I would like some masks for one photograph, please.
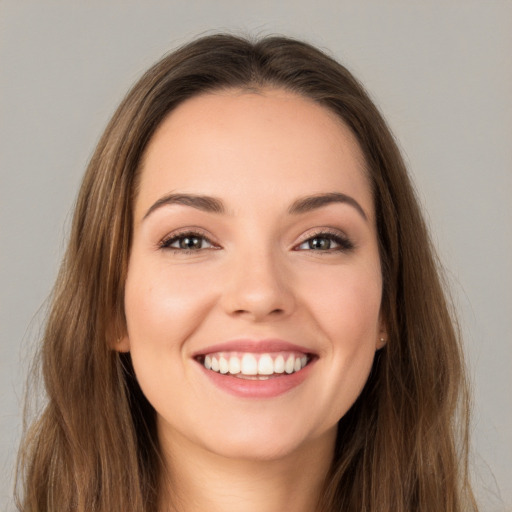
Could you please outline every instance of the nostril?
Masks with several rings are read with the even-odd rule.
[[[278,308],[277,308],[270,311],[269,314],[274,316],[284,314],[284,309]],[[239,309],[232,312],[236,315],[252,314],[251,313],[251,311],[243,309]]]

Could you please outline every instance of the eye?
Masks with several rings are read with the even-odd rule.
[[[160,244],[160,248],[167,249],[172,249],[178,251],[183,251],[190,252],[207,249],[217,248],[207,237],[199,233],[193,232],[185,232],[170,237],[163,240]]]
[[[329,252],[335,252],[348,251],[354,248],[353,244],[349,239],[338,234],[328,233],[318,233],[304,241],[298,245],[296,250],[307,250]]]

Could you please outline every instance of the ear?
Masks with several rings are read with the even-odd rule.
[[[108,344],[112,350],[119,352],[130,352],[130,343],[128,334],[126,330],[126,327],[118,325],[118,322],[113,322],[108,330],[107,335]]]
[[[380,321],[379,322],[380,324],[378,333],[378,337],[376,341],[376,350],[378,350],[382,348],[387,344],[388,338],[388,332],[387,323],[381,315]]]
[[[379,350],[385,346],[387,342],[387,338],[386,338],[383,336],[382,336],[377,340],[376,347],[376,351]]]
[[[121,337],[117,338],[113,344],[112,348],[117,351],[120,352],[125,353],[130,351],[130,341],[128,335],[129,334],[125,334]]]

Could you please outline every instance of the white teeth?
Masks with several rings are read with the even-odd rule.
[[[228,373],[229,369],[229,365],[227,360],[223,357],[221,356],[219,360],[219,366],[220,372],[221,374],[225,374]]]
[[[229,359],[229,373],[232,374],[236,374],[240,373],[241,369],[241,365],[240,360],[238,357],[232,356]]]
[[[258,371],[258,364],[256,358],[251,354],[244,354],[241,361],[241,373],[245,375],[257,375]]]
[[[274,362],[274,372],[280,374],[284,372],[285,368],[285,364],[284,359],[282,355],[278,355]],[[306,364],[302,365],[305,366],[305,365]]]
[[[264,353],[263,354],[218,352],[219,353],[205,355],[203,362],[204,368],[223,374],[227,374],[245,376],[249,377],[254,376],[260,380],[264,380],[274,374],[278,375],[283,373],[290,374],[299,371],[307,365],[308,361],[308,357],[302,354],[300,355],[292,353],[280,353],[276,354]]]
[[[258,374],[263,375],[270,375],[274,373],[274,364],[272,359],[269,354],[265,354],[260,357],[260,358],[258,362]]]

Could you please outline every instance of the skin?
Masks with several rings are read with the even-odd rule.
[[[151,140],[142,163],[140,185],[134,208],[133,238],[125,291],[127,330],[117,349],[130,352],[141,388],[156,411],[160,444],[168,473],[166,481],[180,510],[312,511],[332,459],[337,423],[352,405],[366,382],[376,350],[382,346],[386,328],[380,314],[382,284],[373,202],[360,148],[348,128],[332,113],[320,105],[287,91],[269,89],[257,93],[232,90],[199,96],[184,102],[163,121]],[[242,398],[215,387],[192,355],[212,344],[241,338],[260,339],[279,338],[308,348],[317,355],[304,382],[287,392],[272,398]],[[225,213],[207,212],[184,204],[153,205],[167,194],[195,194],[216,197],[223,202]],[[290,205],[307,195],[341,192],[355,200],[362,210],[347,202],[333,203],[299,214],[289,214]],[[191,228],[212,242],[200,241],[200,249],[185,251],[178,247],[162,247],[162,243]],[[344,249],[319,234],[326,232],[348,239],[353,247]],[[311,249],[308,240],[316,237],[330,248],[323,250]],[[161,510],[169,510],[170,494],[163,494]]]

